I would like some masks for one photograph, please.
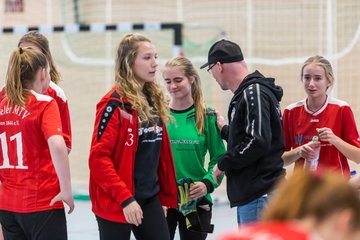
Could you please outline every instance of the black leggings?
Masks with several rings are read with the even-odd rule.
[[[137,227],[135,225],[123,223],[109,221],[104,219],[97,216],[96,217],[98,225],[100,240],[129,240],[132,231],[137,240],[170,240],[169,231],[167,225],[166,219],[158,196],[142,201],[138,202],[142,208],[143,214],[142,224]]]
[[[188,230],[186,226],[186,221],[184,216],[176,209],[168,209],[167,216],[167,221],[170,233],[170,238],[174,240],[174,237],[177,225],[179,224],[179,231],[180,239],[183,240],[202,240],[206,239],[207,235],[207,233],[197,232]],[[212,211],[211,206],[209,211],[202,209],[204,208],[197,207],[197,212],[199,217],[200,223],[204,224],[205,225],[210,225],[212,216]]]

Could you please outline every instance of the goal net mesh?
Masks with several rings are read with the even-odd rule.
[[[331,94],[350,103],[354,112],[357,123],[360,123],[360,80],[360,42],[360,0],[302,0],[298,1],[280,0],[234,0],[220,1],[214,0],[200,1],[180,0],[174,1],[154,0],[150,1],[138,0],[97,1],[93,0],[42,0],[34,1],[24,0],[23,12],[7,12],[3,3],[0,7],[0,28],[26,26],[79,24],[150,23],[178,22],[183,24],[182,49],[184,55],[190,58],[197,68],[205,62],[208,50],[213,43],[222,38],[228,38],[240,45],[251,70],[259,69],[264,75],[274,77],[284,90],[284,96],[281,104],[283,108],[289,104],[305,97],[300,80],[300,66],[306,58],[313,55],[322,55],[331,60],[335,73],[335,85]],[[66,32],[45,34],[49,39],[55,61],[64,79],[60,84],[65,91],[69,100],[73,133],[73,149],[70,156],[73,176],[73,181],[86,184],[88,177],[87,161],[97,102],[108,90],[112,85],[114,76],[114,58],[116,49],[121,38],[125,32],[106,31],[102,32],[83,31],[79,32]],[[199,70],[207,104],[218,109],[223,115],[227,117],[227,106],[233,94],[221,90],[214,79],[204,70]],[[173,56],[174,35],[172,30],[151,29],[147,31],[135,30],[149,36],[157,47],[159,58],[158,81],[162,82],[161,69],[165,60]],[[10,51],[16,46],[21,34],[0,34],[0,75],[4,80]]]

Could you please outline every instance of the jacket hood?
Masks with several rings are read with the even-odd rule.
[[[275,85],[275,79],[273,78],[268,78],[263,76],[260,72],[256,70],[255,72],[250,74],[243,80],[238,88],[235,92],[234,95],[236,96],[242,93],[245,88],[252,84],[253,84],[257,83],[267,87],[269,90],[273,92],[279,102],[281,101],[283,94],[283,90],[281,86]]]

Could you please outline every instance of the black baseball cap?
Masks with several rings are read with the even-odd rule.
[[[209,49],[208,58],[208,62],[201,66],[200,69],[202,69],[206,67],[210,64],[214,64],[217,62],[224,63],[228,63],[241,61],[244,59],[240,46],[235,43],[228,40],[223,39],[212,45],[213,46]]]

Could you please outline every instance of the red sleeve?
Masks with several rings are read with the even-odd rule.
[[[341,125],[343,126],[342,130],[342,134],[341,138],[348,143],[357,147],[360,147],[360,143],[359,134],[357,129],[356,124],[353,113],[350,107],[349,106],[345,106],[344,108],[343,106],[343,112],[342,117],[343,115],[343,121]]]
[[[163,124],[163,138],[162,143],[161,154],[158,171],[160,187],[159,195],[162,205],[172,208],[178,208],[177,194],[178,196],[178,190],[176,182],[176,176],[173,156],[170,141],[165,124]]]
[[[72,147],[72,140],[71,125],[69,109],[68,105],[68,101],[58,101],[57,103],[59,108],[62,126],[62,129],[64,138],[67,148],[71,149]]]
[[[52,82],[51,82],[49,87],[45,93],[53,98],[54,98],[58,106],[60,113],[63,135],[67,148],[71,149],[72,147],[72,143],[71,126],[68,102],[64,92],[59,86]]]
[[[61,123],[59,111],[57,104],[55,100],[51,100],[44,109],[44,110],[41,117],[41,127],[43,134],[44,132],[45,139],[47,139],[52,136],[55,135],[63,135],[61,127]]]
[[[119,159],[114,159],[113,154],[114,151],[120,151],[115,149],[121,129],[121,121],[120,119],[121,115],[119,107],[114,104],[104,102],[100,102],[97,107],[95,124],[93,133],[89,159],[90,177],[90,182],[93,181],[99,186],[108,194],[120,204],[132,197],[133,197],[125,182],[121,179],[116,168],[120,167]],[[106,113],[107,123],[105,129],[99,131],[99,125]],[[101,197],[100,195],[95,197]],[[111,109],[111,112],[108,110]]]

